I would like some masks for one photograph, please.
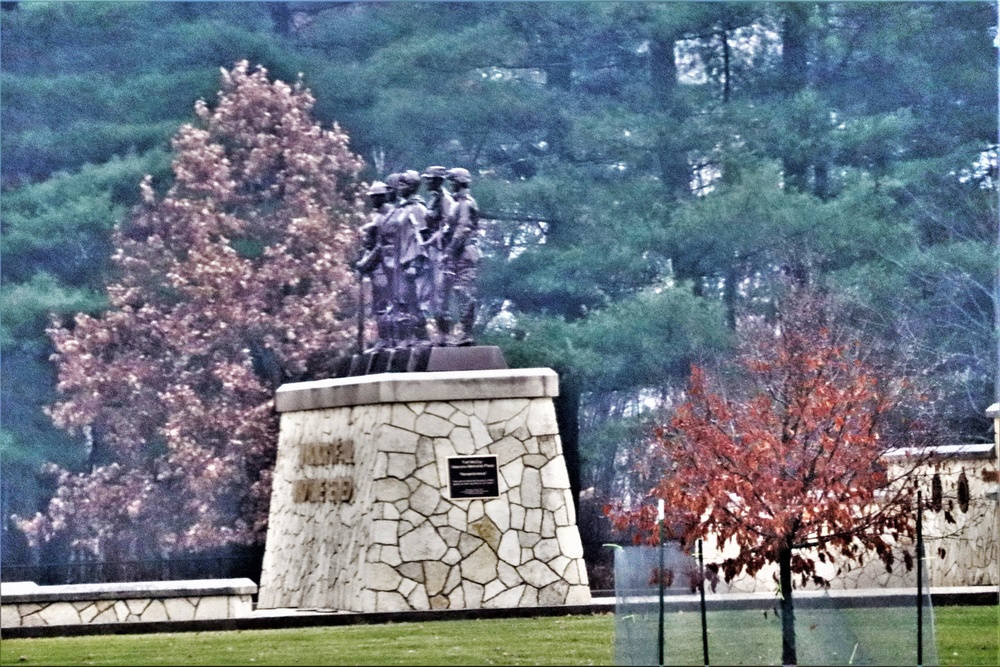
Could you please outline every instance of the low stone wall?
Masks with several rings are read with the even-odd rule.
[[[915,472],[924,500],[923,526],[927,580],[924,585],[939,587],[1000,586],[1000,491],[997,444],[977,444],[942,446],[911,452],[919,456],[930,455],[929,461]],[[875,555],[871,554],[862,566],[834,561],[818,565],[818,573],[829,578],[833,589],[894,588],[915,586],[916,572],[907,572],[901,560],[890,573]],[[719,591],[746,593],[774,590],[777,565],[765,566],[755,577],[740,576],[728,584],[719,583]],[[721,549],[714,545],[706,544],[705,562],[718,562],[737,553],[732,544]],[[905,466],[903,452],[899,452],[896,464],[890,457],[889,466]],[[900,545],[915,554],[914,544]]]
[[[275,404],[282,415],[258,608],[315,608],[365,612],[586,604],[591,597],[552,397],[558,394],[558,377],[550,369],[528,369],[388,374],[287,385],[279,389]],[[465,490],[456,488],[456,474],[464,475]],[[481,465],[483,488],[475,488]]]
[[[221,619],[248,617],[252,610],[252,596],[258,588],[250,579],[237,579],[40,586],[30,582],[0,583],[0,628],[40,626]]]

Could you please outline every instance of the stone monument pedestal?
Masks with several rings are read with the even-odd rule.
[[[364,612],[586,604],[591,598],[576,518],[552,400],[558,393],[558,377],[552,369],[503,369],[380,374],[283,385],[275,395],[281,423],[258,608],[317,608]]]

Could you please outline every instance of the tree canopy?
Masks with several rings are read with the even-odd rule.
[[[89,472],[60,471],[59,488],[46,513],[20,523],[34,539],[48,539],[66,530],[75,545],[106,558],[136,557],[260,541],[265,528],[277,431],[272,392],[286,379],[312,379],[322,374],[330,350],[343,347],[352,334],[349,320],[355,281],[349,267],[356,228],[364,215],[357,176],[363,162],[349,150],[347,135],[338,128],[324,129],[310,117],[313,97],[302,85],[269,80],[265,68],[250,69],[246,60],[224,73],[217,105],[197,104],[198,125],[184,125],[173,140],[173,183],[159,196],[151,176],[142,181],[143,202],[113,236],[118,278],[107,287],[110,308],[98,317],[78,314],[69,325],[52,328],[60,398],[50,412],[58,427],[85,431],[94,445]]]
[[[192,102],[214,97],[220,69],[246,59],[284,82],[302,81],[316,98],[311,114],[327,127],[335,122],[351,137],[351,152],[366,159],[357,177],[369,181],[401,169],[437,164],[469,168],[485,231],[478,340],[500,343],[514,364],[555,366],[565,388],[559,409],[569,452],[580,461],[574,487],[608,498],[632,484],[627,461],[650,414],[679,404],[690,364],[730,355],[733,333],[742,319],[773,310],[775,287],[789,275],[802,284],[821,284],[853,301],[855,324],[906,352],[940,390],[939,412],[961,438],[985,438],[996,370],[996,98],[995,7],[987,2],[947,3],[726,2],[420,3],[323,2],[8,3],[0,14],[0,92],[3,280],[0,385],[3,514],[33,515],[50,500],[34,474],[44,460],[82,474],[99,464],[103,435],[92,431],[93,443],[54,429],[43,409],[58,400],[48,318],[117,309],[102,288],[120,279],[115,231],[142,202],[141,179],[151,173],[155,193],[174,187],[171,139],[183,124],[196,122]],[[260,244],[234,234],[229,247],[247,262]],[[4,524],[4,547],[10,555],[16,531]]]

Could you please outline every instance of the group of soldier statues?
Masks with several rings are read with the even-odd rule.
[[[377,340],[371,349],[415,347],[420,345],[463,346],[475,344],[471,334],[477,304],[475,292],[476,269],[481,255],[479,247],[479,215],[477,205],[469,191],[471,176],[467,169],[430,166],[421,174],[414,170],[390,174],[384,182],[374,181],[366,192],[373,212],[371,220],[361,228],[361,257],[354,265],[362,277],[369,278],[371,285],[371,313],[377,325]],[[422,181],[426,183],[427,201],[418,195]],[[451,193],[444,186],[445,179],[451,183]],[[432,337],[429,324],[434,321]],[[457,323],[461,331],[452,331]]]

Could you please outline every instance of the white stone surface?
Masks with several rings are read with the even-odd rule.
[[[267,543],[258,608],[326,608],[354,611],[465,608],[567,603],[568,597],[587,590],[578,531],[573,541],[572,501],[551,398],[559,393],[555,374],[546,369],[527,372],[473,372],[469,375],[441,374],[398,374],[290,385],[279,390],[282,415]],[[295,502],[291,492],[295,480],[329,478],[330,469],[300,465],[300,447],[345,439],[354,445],[354,464],[336,469],[354,480],[354,496],[349,503]],[[483,500],[451,499],[448,487],[448,456],[497,455],[500,496]],[[378,394],[370,405],[359,398]],[[546,562],[558,563],[558,574]]]

